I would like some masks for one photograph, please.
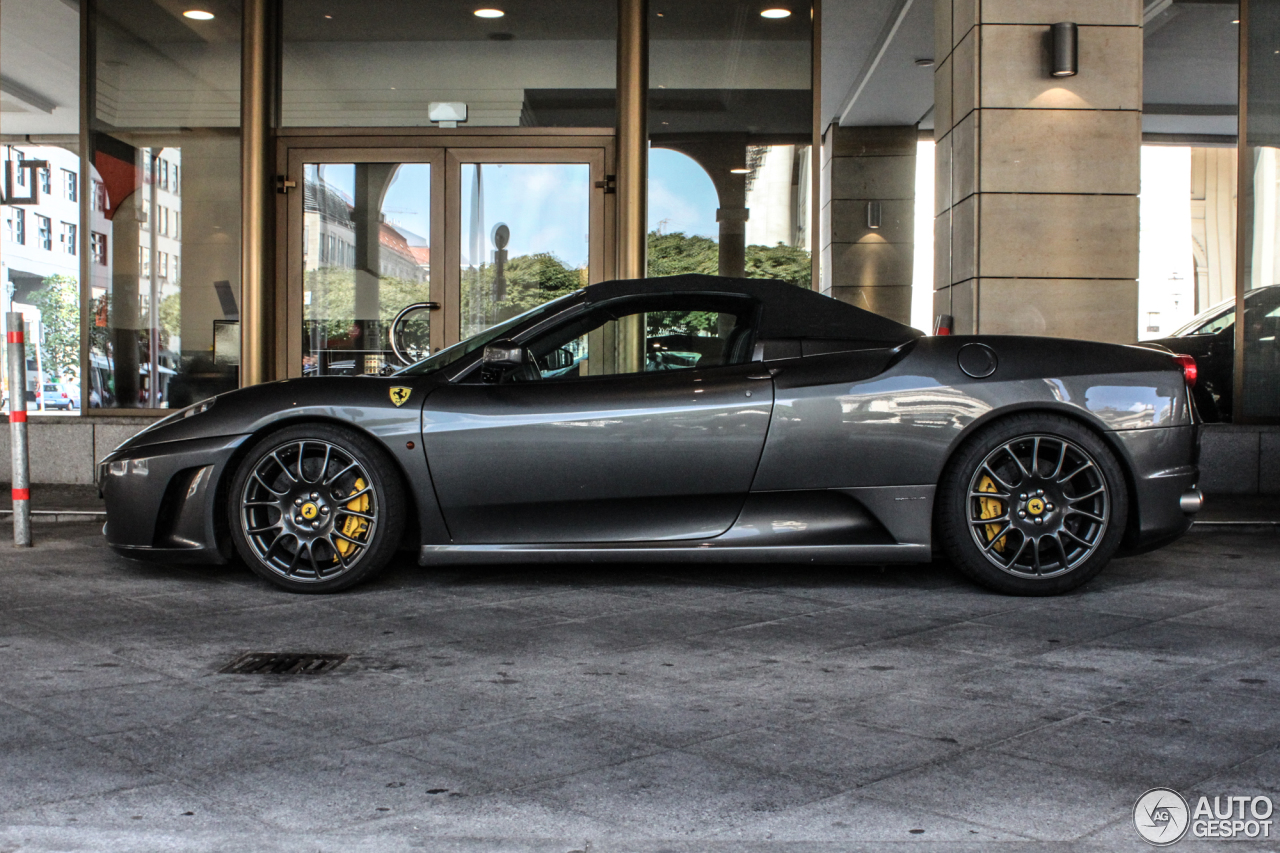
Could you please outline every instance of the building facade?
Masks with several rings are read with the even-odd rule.
[[[0,134],[5,150],[3,295],[65,351],[70,334],[47,308],[55,291],[78,306],[76,358],[41,362],[37,379],[77,385],[85,414],[153,414],[241,385],[290,376],[374,372],[395,364],[389,325],[405,307],[419,306],[404,330],[417,354],[435,350],[566,291],[608,278],[693,271],[782,278],[928,330],[942,317],[955,333],[1046,334],[1130,343],[1164,338],[1209,310],[1234,371],[1216,416],[1250,424],[1280,422],[1280,313],[1262,309],[1264,288],[1280,285],[1280,140],[1272,139],[1280,90],[1280,3],[1251,0],[822,0],[821,4],[735,0],[553,0],[463,4],[438,0],[196,0],[167,6],[118,0],[7,0],[0,26]]]

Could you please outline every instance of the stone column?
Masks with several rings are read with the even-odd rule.
[[[903,323],[910,323],[914,248],[914,212],[917,132],[916,126],[842,127],[833,124],[824,136],[821,210],[822,292]]]
[[[956,333],[1033,334],[1122,342],[1136,340],[1142,81],[1142,0],[936,0],[935,130],[937,162],[935,252],[935,312],[954,315]],[[1078,75],[1069,77],[1051,76],[1051,25],[1057,22],[1078,23]]]

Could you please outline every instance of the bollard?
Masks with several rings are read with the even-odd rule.
[[[14,546],[31,546],[29,486],[29,458],[27,436],[26,365],[23,315],[16,312],[6,313],[7,362],[10,394],[9,398],[12,456],[12,510]]]

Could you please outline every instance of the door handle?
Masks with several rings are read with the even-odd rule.
[[[780,368],[772,368],[764,373],[756,373],[747,375],[746,378],[750,380],[768,380],[780,372]]]

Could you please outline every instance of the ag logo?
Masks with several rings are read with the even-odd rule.
[[[399,386],[393,386],[389,391],[391,402],[397,407],[401,407],[410,397],[412,389],[407,387]]]
[[[308,502],[302,506],[300,511],[302,516],[307,520],[314,520],[318,514],[318,507],[313,503]]]
[[[1135,827],[1143,839],[1154,846],[1168,846],[1182,839],[1188,830],[1189,820],[1189,809],[1186,800],[1177,792],[1167,788],[1154,788],[1142,795],[1135,804],[1133,818]]]

